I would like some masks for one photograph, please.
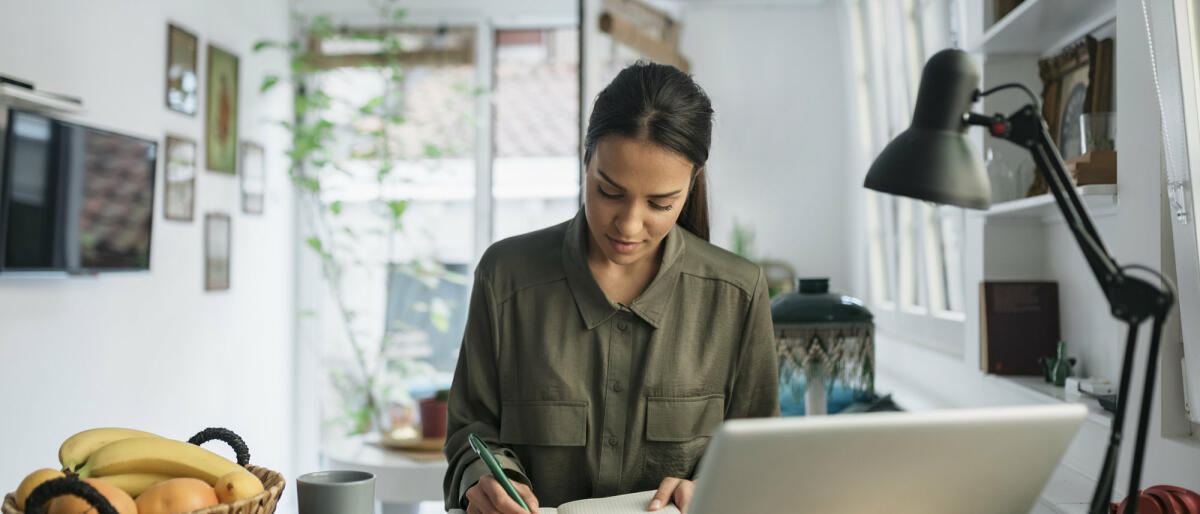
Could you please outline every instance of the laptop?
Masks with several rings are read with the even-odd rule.
[[[730,420],[717,431],[698,467],[696,490],[688,514],[771,513],[878,514],[935,513],[1012,514],[1030,511],[1088,413],[1085,406],[1077,404],[1053,405],[893,413],[869,413],[818,417]]]

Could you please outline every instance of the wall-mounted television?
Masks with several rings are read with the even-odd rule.
[[[5,132],[2,176],[0,180],[0,271],[61,271],[77,273],[149,269],[154,186],[157,152],[156,142],[72,123],[32,112],[10,109]]]

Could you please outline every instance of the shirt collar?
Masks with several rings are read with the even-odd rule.
[[[585,325],[589,331],[607,320],[619,310],[621,306],[609,301],[595,280],[588,265],[586,249],[590,238],[584,209],[582,206],[574,219],[569,222],[564,238],[562,256],[568,284]],[[657,274],[648,287],[627,308],[657,329],[662,322],[672,293],[679,276],[681,267],[680,263],[685,244],[682,229],[676,224],[670,230],[664,241],[663,260]]]

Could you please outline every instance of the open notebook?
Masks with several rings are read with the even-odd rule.
[[[655,490],[646,491],[602,498],[579,500],[562,504],[555,508],[546,507],[538,509],[541,514],[638,514],[647,513],[647,507],[656,492]],[[658,514],[679,514],[680,512],[673,503],[668,505],[654,512]],[[456,509],[450,509],[449,514],[463,514],[464,510]]]

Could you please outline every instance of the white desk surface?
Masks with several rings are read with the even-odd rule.
[[[442,483],[448,466],[444,458],[433,461],[421,461],[387,449],[378,443],[379,437],[375,436],[355,436],[344,440],[328,442],[322,446],[322,454],[328,468],[354,470],[372,472],[376,477],[376,498],[385,503],[415,503],[425,501],[443,502]]]

